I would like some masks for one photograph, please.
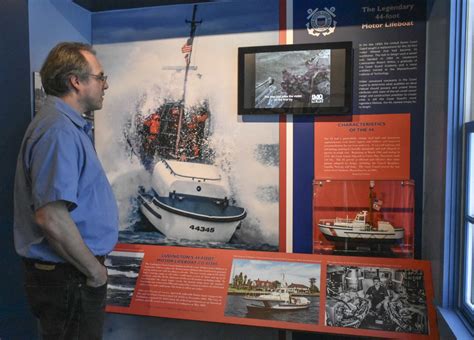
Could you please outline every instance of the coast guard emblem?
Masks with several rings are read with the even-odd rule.
[[[322,10],[318,10],[318,8],[314,9],[315,10],[309,9],[307,11],[308,14],[307,19],[308,21],[306,25],[309,34],[317,37],[322,34],[324,36],[334,33],[337,22],[333,19],[336,17],[335,12],[335,7],[328,8],[326,7]]]

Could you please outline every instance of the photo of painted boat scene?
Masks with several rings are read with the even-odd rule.
[[[238,259],[234,259],[228,288],[227,301],[225,312],[225,316],[232,317],[250,318],[299,323],[317,324],[319,319],[320,271],[320,263],[305,263]]]
[[[278,125],[271,121],[271,117],[264,122],[243,122],[235,118],[237,114],[231,100],[235,83],[231,79],[234,75],[231,54],[243,42],[219,35],[215,38],[203,33],[213,27],[212,17],[205,6],[192,5],[180,7],[179,15],[173,12],[172,16],[180,19],[180,35],[167,39],[159,38],[143,41],[139,39],[119,44],[99,44],[96,49],[110,78],[127,86],[113,86],[107,92],[108,99],[95,119],[96,150],[113,189],[120,212],[119,243],[273,251],[278,251],[279,217],[279,143]],[[277,38],[276,32],[263,35],[262,40]],[[218,54],[222,63],[217,69],[215,58]],[[151,26],[160,31],[159,22],[152,22]],[[149,17],[148,9],[139,15]],[[123,65],[131,66],[123,73]],[[147,65],[145,71],[139,65]]]

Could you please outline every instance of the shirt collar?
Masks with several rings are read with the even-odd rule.
[[[79,113],[63,100],[61,98],[53,96],[48,96],[47,100],[49,100],[56,108],[70,119],[74,124],[83,129],[85,129],[87,125],[87,121],[82,117],[80,113]]]

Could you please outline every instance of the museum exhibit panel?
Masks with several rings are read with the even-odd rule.
[[[298,339],[342,335],[362,337],[432,339],[446,331],[438,315],[444,292],[432,238],[441,236],[442,220],[432,225],[429,196],[436,188],[431,172],[435,144],[426,145],[437,124],[431,124],[434,96],[428,85],[436,66],[428,62],[433,27],[428,27],[432,13],[439,13],[440,0],[388,0],[374,6],[372,1],[311,0],[227,1],[138,1],[134,3],[107,1],[103,4],[82,0],[29,2],[27,6],[29,16],[31,117],[37,113],[45,97],[38,72],[47,50],[61,40],[77,40],[92,44],[110,81],[102,110],[84,117],[93,124],[95,148],[116,196],[119,213],[119,243],[105,261],[109,274],[105,339],[122,333],[140,338],[162,330],[164,336],[196,337],[232,331],[232,337],[269,338],[288,335]],[[41,29],[51,15],[64,30]],[[180,322],[193,330],[179,329]]]

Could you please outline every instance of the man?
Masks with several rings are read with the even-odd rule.
[[[27,297],[33,313],[39,319],[41,335],[45,339],[98,339],[102,338],[107,277],[107,270],[103,264],[104,256],[110,252],[116,244],[118,235],[118,211],[113,193],[95,152],[91,137],[90,125],[82,118],[81,113],[102,109],[104,93],[108,86],[102,67],[90,45],[78,43],[60,43],[51,50],[41,70],[42,84],[48,96],[45,103],[28,127],[23,140],[17,163],[14,196],[14,235],[16,252],[23,258],[25,270],[25,286]]]
[[[381,285],[380,277],[373,277],[373,286],[369,287],[365,293],[365,297],[371,301],[371,311],[375,313],[375,314],[379,316],[384,306],[384,303],[388,302],[389,296],[386,288]]]

